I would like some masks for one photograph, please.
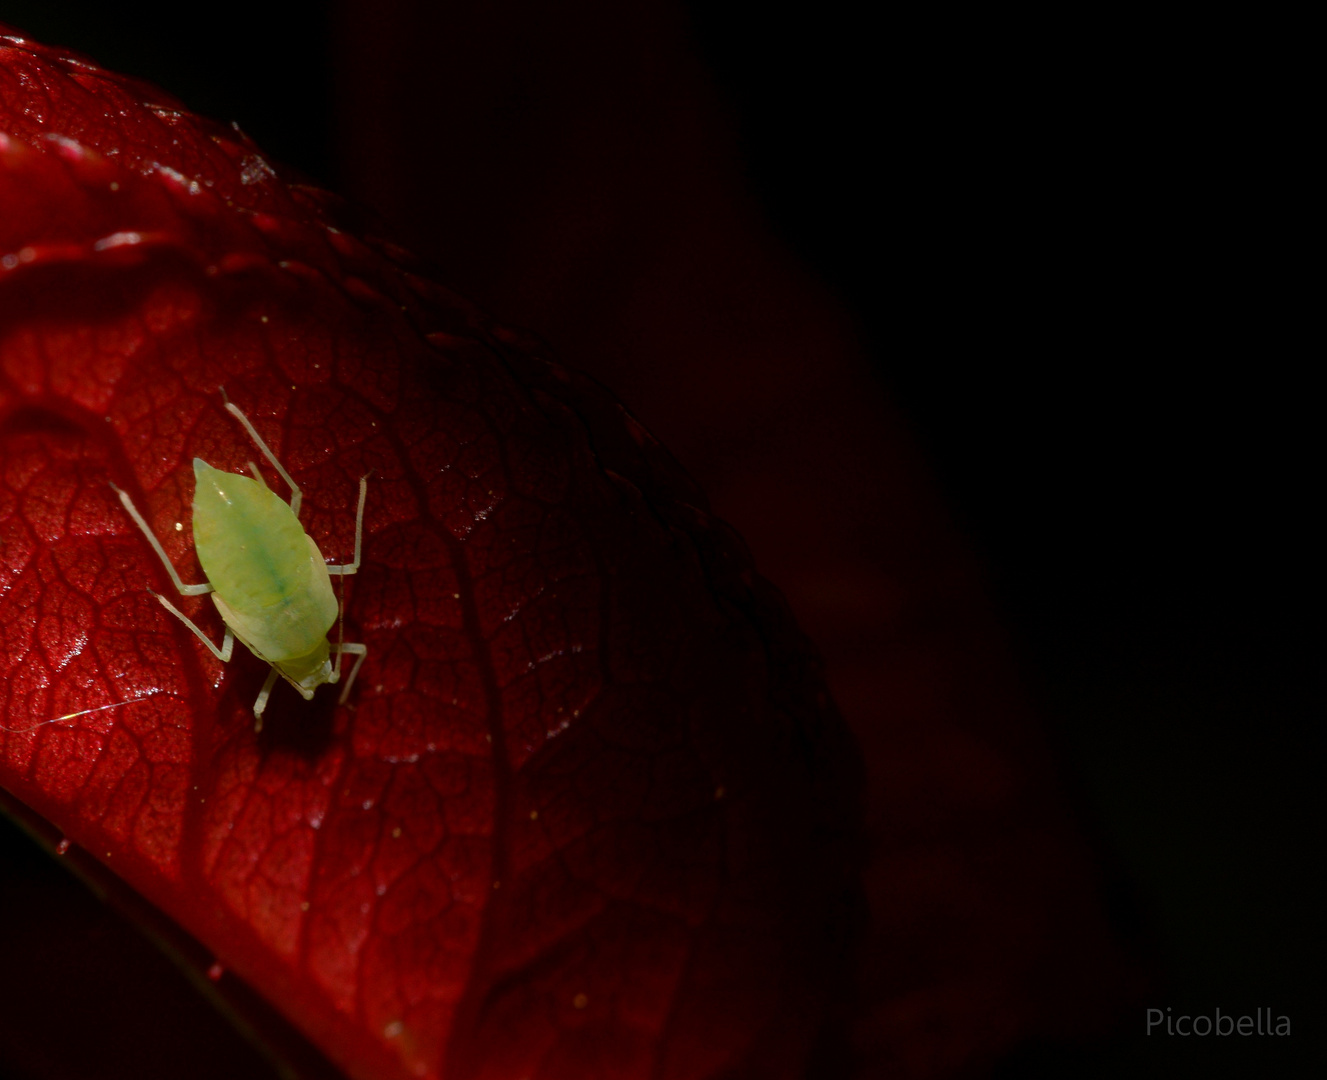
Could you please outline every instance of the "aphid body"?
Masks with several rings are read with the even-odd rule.
[[[325,559],[288,505],[267,487],[245,476],[217,470],[199,458],[194,458],[195,494],[193,505],[193,532],[197,556],[209,583],[213,586],[212,599],[226,625],[245,646],[275,667],[309,700],[317,687],[331,680],[332,670],[328,633],[337,618],[338,608]]]
[[[208,580],[198,585],[184,585],[155,534],[125,492],[113,486],[121,502],[158,554],[177,589],[184,595],[210,594],[227,630],[220,649],[198,627],[164,597],[154,593],[163,606],[195,633],[224,664],[231,658],[235,638],[273,667],[253,707],[257,730],[261,730],[263,711],[277,677],[284,677],[308,701],[319,686],[340,681],[341,656],[348,653],[357,657],[340,699],[344,703],[367,651],[363,644],[329,641],[328,633],[341,612],[330,581],[332,575],[353,575],[359,568],[367,477],[360,479],[353,563],[330,566],[298,520],[302,493],[246,417],[235,405],[227,401],[224,407],[243,424],[250,436],[293,491],[289,505],[269,489],[255,464],[249,466],[254,478],[218,470],[199,458],[194,458],[195,490],[192,525],[196,554]]]

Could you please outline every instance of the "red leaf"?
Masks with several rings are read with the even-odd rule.
[[[399,253],[341,230],[345,214],[328,195],[285,180],[240,133],[192,117],[164,95],[56,51],[11,38],[0,43],[0,716],[0,782],[169,914],[277,1005],[351,1075],[480,1077],[797,1076],[832,1025],[856,895],[856,759],[792,617],[667,455],[603,393],[429,281]],[[370,650],[348,708],[324,688],[309,706],[279,688],[259,737],[249,710],[266,669],[247,654],[225,669],[146,592],[170,588],[160,564],[113,496],[111,482],[131,492],[187,579],[199,578],[188,528],[192,456],[239,472],[254,450],[222,406],[222,385],[279,454],[305,492],[304,524],[329,559],[350,557],[357,478],[372,468],[362,572],[347,585],[347,636]],[[222,627],[205,599],[179,603],[217,641]]]

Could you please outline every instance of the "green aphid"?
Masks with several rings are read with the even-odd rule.
[[[240,423],[293,492],[289,506],[268,488],[255,463],[248,463],[254,479],[216,469],[198,457],[194,459],[195,493],[192,511],[196,555],[207,579],[204,584],[184,585],[160,542],[125,492],[111,485],[160,558],[181,595],[210,594],[226,628],[220,649],[189,619],[160,594],[152,594],[204,642],[223,663],[229,662],[235,638],[273,667],[253,707],[258,732],[270,692],[278,676],[283,677],[308,701],[320,685],[340,682],[342,655],[357,656],[339,700],[344,704],[367,651],[363,643],[329,642],[327,634],[342,611],[331,586],[330,576],[354,574],[359,569],[367,477],[360,479],[353,563],[330,566],[298,520],[302,493],[244,414],[228,400],[224,406]]]

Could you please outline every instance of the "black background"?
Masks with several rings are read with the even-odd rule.
[[[1291,1040],[1144,1039],[1142,1012],[1112,1040],[1090,1047],[1028,1047],[1002,1066],[1004,1076],[1311,1076],[1321,1018],[1316,878],[1322,860],[1313,733],[1322,719],[1320,640],[1318,411],[1308,372],[1322,354],[1296,327],[1309,295],[1299,190],[1309,141],[1297,122],[1308,74],[1296,57],[1294,28],[1160,21],[1154,16],[884,11],[839,1],[775,11],[746,1],[692,4],[696,46],[727,98],[751,181],[774,228],[852,310],[879,376],[907,416],[960,526],[981,560],[1084,823],[1112,874],[1110,903],[1118,928],[1157,960],[1156,1005],[1181,1011],[1250,1013],[1259,1005],[1293,1018]],[[240,1],[202,17],[168,4],[0,0],[0,19],[165,87],[197,111],[240,124],[267,152],[334,188],[338,185],[326,5]],[[123,1046],[96,1049],[98,1076],[143,1074],[164,1022],[223,1075],[259,1075],[191,990],[148,1005],[116,993],[122,973],[159,963],[148,946],[120,940],[109,915],[8,824],[0,834],[0,1007],[15,1025],[50,1024],[50,1043],[77,1042],[79,1007],[110,1018]],[[30,943],[31,920],[68,907],[64,953]],[[16,1076],[66,1075],[38,1063],[0,1060]],[[204,1075],[181,1057],[180,1075]]]

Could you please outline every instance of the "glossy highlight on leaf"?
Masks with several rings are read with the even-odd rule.
[[[334,197],[285,178],[240,132],[196,118],[160,92],[14,34],[0,38],[0,747],[0,784],[168,914],[268,999],[351,1077],[669,1078],[801,1076],[833,1032],[835,995],[847,978],[857,906],[857,759],[809,649],[782,601],[669,457],[606,393],[436,285],[405,253],[355,233]],[[193,458],[239,473],[254,451],[222,403],[222,385],[304,488],[303,525],[329,560],[350,558],[358,479],[371,470],[361,572],[346,585],[346,635],[370,650],[348,704],[323,691],[308,704],[280,685],[257,737],[249,708],[265,670],[241,657],[225,668],[151,598],[171,583],[109,486],[128,491],[187,580],[197,580],[190,522]],[[179,608],[219,641],[221,624],[206,597],[180,598]]]

